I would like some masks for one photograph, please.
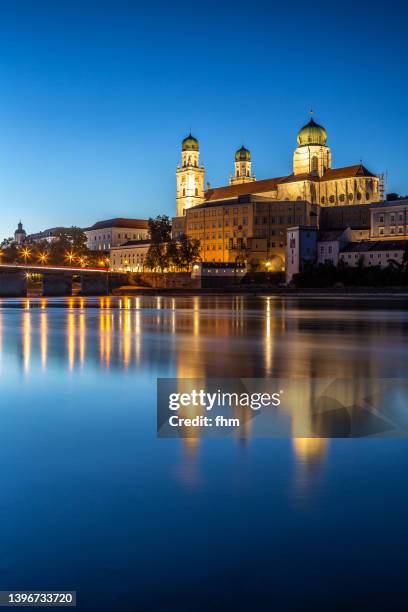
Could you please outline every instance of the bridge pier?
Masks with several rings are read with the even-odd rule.
[[[43,274],[42,287],[42,295],[46,297],[59,296],[72,296],[72,276],[57,273],[53,274],[47,274]]]
[[[23,272],[0,272],[0,297],[27,297],[27,280]]]
[[[88,273],[81,275],[81,295],[90,296],[109,295],[109,282],[107,274],[92,274]]]

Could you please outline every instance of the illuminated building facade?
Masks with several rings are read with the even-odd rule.
[[[311,119],[298,131],[297,146],[294,152],[292,174],[258,181],[252,171],[251,152],[243,146],[235,152],[235,170],[227,186],[204,189],[204,167],[199,165],[199,142],[191,134],[182,141],[182,166],[177,168],[177,216],[173,221],[173,234],[177,236],[183,233],[200,240],[202,261],[233,262],[241,259],[271,270],[283,270],[285,265],[286,234],[288,227],[299,226],[318,227],[320,211],[350,207],[367,207],[366,216],[369,217],[368,205],[381,199],[382,195],[380,179],[361,163],[339,168],[332,168],[332,152],[327,143],[327,131]]]
[[[273,271],[280,271],[284,269],[286,237],[286,229],[295,223],[317,226],[318,220],[318,206],[304,201],[279,202],[256,196],[249,195],[229,200],[223,200],[201,205],[187,210],[185,217],[173,219],[173,236],[177,237],[184,233],[200,241],[202,262],[222,262],[233,263],[243,260],[255,268]]]
[[[144,263],[150,244],[150,240],[146,239],[147,240],[141,240],[129,241],[122,245],[110,248],[110,270],[116,272],[142,272],[144,269]]]
[[[182,156],[181,165],[178,166],[176,172],[176,202],[177,216],[183,216],[186,210],[204,202],[204,176],[205,172],[204,167],[199,165],[199,144],[197,139],[190,133],[182,142]]]
[[[404,240],[408,239],[408,199],[404,198],[399,200],[383,202],[373,205],[370,209],[370,239],[375,240]]]
[[[361,163],[339,168],[332,168],[332,152],[327,143],[327,131],[312,119],[300,129],[297,135],[297,146],[293,155],[293,167],[290,175],[263,180],[257,180],[252,172],[251,152],[243,146],[235,152],[235,170],[228,186],[204,190],[205,168],[199,165],[199,141],[190,134],[182,141],[182,165],[177,168],[177,186],[176,199],[177,216],[181,216],[190,208],[200,204],[236,198],[242,195],[253,195],[281,201],[304,200],[324,207],[371,203],[382,199],[381,187],[379,177],[371,172]]]
[[[148,221],[141,219],[113,218],[109,220],[99,221],[92,226],[84,229],[87,239],[87,245],[89,249],[93,251],[100,250],[105,251],[124,244],[132,240],[145,240],[149,238],[148,225]]]

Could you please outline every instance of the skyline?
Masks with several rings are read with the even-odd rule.
[[[315,3],[312,10],[295,1],[293,8],[271,7],[262,1],[249,9],[246,3],[207,3],[205,16],[195,6],[182,1],[177,12],[161,1],[141,13],[128,2],[86,3],[85,7],[62,1],[57,7],[50,2],[21,2],[19,7],[0,7],[0,156],[1,238],[11,235],[20,219],[29,233],[57,225],[88,226],[101,219],[116,217],[147,217],[162,213],[175,215],[175,169],[180,159],[181,141],[191,129],[200,142],[201,161],[206,167],[206,180],[213,186],[227,185],[235,151],[242,143],[251,150],[254,171],[258,179],[289,175],[298,129],[308,121],[310,107],[314,109],[314,118],[327,129],[334,167],[363,162],[372,172],[388,172],[387,191],[408,192],[404,154],[408,134],[405,104],[407,85],[404,75],[407,46],[403,29],[405,7],[392,14],[382,14],[379,3],[342,4],[343,14],[322,3]]]

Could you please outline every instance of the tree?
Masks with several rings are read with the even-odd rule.
[[[70,227],[72,228],[58,230],[53,241],[48,246],[49,262],[56,265],[64,265],[77,263],[84,260],[90,255],[87,246],[87,239],[85,234],[79,227]]]
[[[14,239],[10,238],[8,239],[4,239],[0,247],[1,249],[1,259],[2,263],[15,263],[18,259],[19,251]]]
[[[183,234],[177,239],[172,240],[169,245],[169,254],[171,263],[180,268],[187,270],[191,267],[191,264],[200,259],[200,241],[197,239],[188,237],[187,235]]]
[[[145,266],[153,270],[158,269],[162,272],[169,267],[170,259],[170,254],[169,245],[171,242],[171,223],[169,217],[165,215],[158,215],[155,219],[149,218],[148,224],[151,242],[145,260]]]

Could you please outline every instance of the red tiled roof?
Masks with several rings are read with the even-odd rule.
[[[92,230],[109,228],[113,227],[118,228],[141,229],[148,229],[148,220],[137,219],[119,218],[115,218],[111,219],[97,222],[92,226],[87,228],[83,231],[88,231]]]
[[[261,180],[246,183],[215,188],[209,188],[205,193],[205,198],[206,202],[231,198],[235,198],[243,195],[258,194],[276,190],[278,184],[285,183],[303,181],[307,180],[317,182],[362,176],[371,177],[377,176],[372,173],[362,164],[355,165],[327,170],[323,176],[319,178],[318,176],[306,173],[296,175],[292,174],[287,176]]]
[[[303,181],[307,180],[310,181],[319,181],[319,177],[317,175],[313,175],[309,173],[303,173],[295,175],[293,174],[283,178],[280,182],[281,183],[285,183]]]
[[[364,165],[360,164],[355,165],[346,167],[332,169],[328,169],[320,179],[322,181],[334,180],[343,178],[356,177],[360,176],[375,177],[376,175],[370,172]]]
[[[205,193],[205,197],[206,201],[218,200],[238,197],[239,196],[272,191],[276,190],[277,184],[287,177],[278,177],[276,178],[261,180],[240,184],[216,188],[209,188]]]

